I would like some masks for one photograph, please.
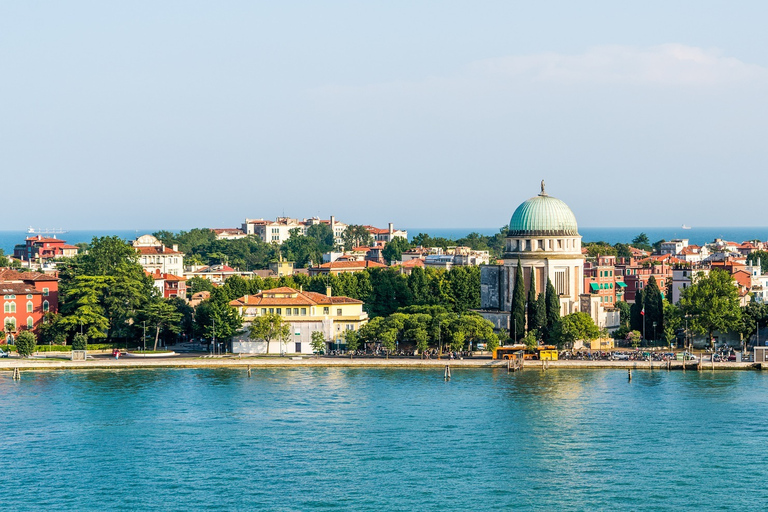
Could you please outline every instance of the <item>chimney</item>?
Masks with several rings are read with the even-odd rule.
[[[392,235],[394,230],[393,225],[394,224],[390,222],[388,225],[388,229],[390,236]]]
[[[175,244],[171,247],[173,247],[173,251],[178,252],[178,246],[179,245]]]
[[[326,289],[326,295],[329,297],[333,296],[332,295],[332,288],[331,286],[327,286]]]
[[[249,299],[249,295],[246,294],[244,297],[244,304],[247,304]]]

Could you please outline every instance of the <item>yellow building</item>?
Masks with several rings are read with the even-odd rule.
[[[254,352],[256,353],[278,353],[282,352],[312,354],[310,343],[312,332],[319,331],[323,333],[327,342],[331,344],[343,343],[344,332],[348,330],[357,330],[368,321],[368,315],[363,310],[363,302],[349,297],[332,297],[329,287],[326,295],[314,292],[300,291],[287,286],[270,290],[265,290],[258,294],[245,296],[230,302],[231,306],[235,307],[243,318],[246,324],[259,316],[269,314],[278,314],[291,325],[291,339],[286,347],[280,347],[277,341]]]

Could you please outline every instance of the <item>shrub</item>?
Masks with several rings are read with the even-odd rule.
[[[87,338],[84,334],[78,333],[74,335],[72,343],[72,350],[87,350]]]
[[[20,357],[28,357],[35,351],[36,341],[37,343],[36,336],[32,332],[28,331],[23,331],[17,335],[16,340],[16,349]]]

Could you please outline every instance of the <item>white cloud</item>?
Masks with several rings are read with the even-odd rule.
[[[645,48],[614,45],[593,47],[581,54],[571,55],[556,53],[510,56],[479,60],[450,76],[430,76],[419,79],[366,84],[361,86],[333,85],[311,91],[318,97],[354,99],[422,97],[468,96],[512,88],[517,89],[547,84],[566,86],[584,85],[589,86],[609,86],[613,85],[655,87],[712,87],[757,84],[768,84],[768,68],[744,62],[736,58],[724,56],[720,50],[675,44],[664,44]]]
[[[616,84],[697,85],[716,85],[757,80],[762,82],[768,80],[768,69],[760,66],[743,62],[735,58],[723,56],[721,51],[676,44],[665,44],[646,48],[623,46],[603,46],[591,48],[583,54],[573,55],[550,53],[526,56],[512,56],[485,60],[474,63],[471,67],[474,73],[517,79],[524,79],[534,82]]]

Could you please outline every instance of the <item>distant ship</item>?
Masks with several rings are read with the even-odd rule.
[[[68,231],[60,228],[50,229],[45,229],[33,228],[31,225],[27,230],[27,234],[63,234],[68,233]]]
[[[682,229],[687,230],[691,229],[691,227],[684,224],[681,227]]]

